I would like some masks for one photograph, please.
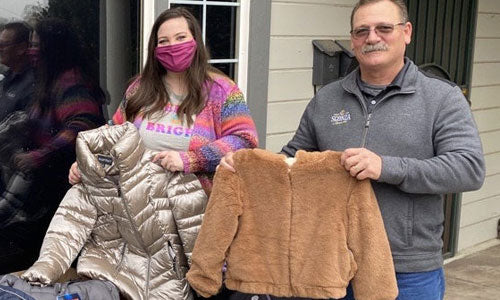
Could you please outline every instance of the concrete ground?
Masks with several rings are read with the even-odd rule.
[[[445,261],[446,285],[446,289],[445,300],[496,300],[500,299],[500,242],[497,240],[489,243],[486,248],[461,257],[455,258]]]

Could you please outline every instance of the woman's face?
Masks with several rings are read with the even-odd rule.
[[[39,36],[36,31],[34,31],[31,36],[30,43],[30,48],[39,49],[40,45],[40,41]]]
[[[162,46],[173,45],[193,40],[193,37],[186,20],[183,16],[165,21],[159,28],[157,35],[157,46]]]

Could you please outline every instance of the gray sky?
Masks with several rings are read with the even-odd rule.
[[[4,18],[9,20],[14,19],[21,19],[25,5],[34,5],[39,4],[46,5],[49,0],[0,0],[0,18]]]

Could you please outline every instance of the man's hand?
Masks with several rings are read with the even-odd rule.
[[[167,170],[172,172],[179,171],[183,171],[184,169],[184,164],[178,151],[162,151],[155,155],[152,161],[155,162],[159,160],[162,167]]]
[[[233,173],[237,171],[234,169],[233,152],[228,152],[221,160],[219,166],[217,167],[221,166],[229,170]]]
[[[380,178],[382,167],[382,160],[380,156],[369,150],[365,148],[349,148],[344,151],[341,156],[341,163],[350,174],[352,177],[356,177],[359,181],[367,178],[377,180]]]
[[[81,182],[81,175],[78,169],[78,165],[76,161],[71,165],[71,166],[69,171],[68,180],[71,185],[74,185]]]

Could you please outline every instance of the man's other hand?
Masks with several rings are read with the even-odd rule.
[[[365,148],[349,148],[344,151],[341,156],[341,163],[348,172],[349,172],[352,177],[356,177],[359,181],[367,178],[377,180],[380,178],[382,167],[382,160],[380,156],[373,152]]]

